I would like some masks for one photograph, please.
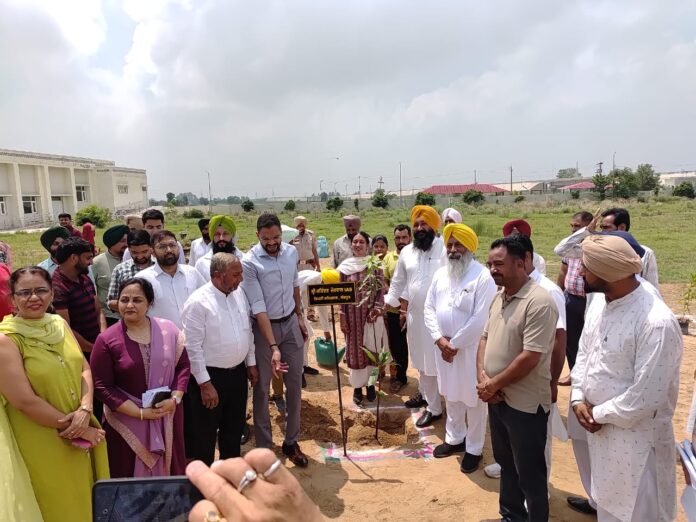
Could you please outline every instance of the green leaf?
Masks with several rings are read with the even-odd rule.
[[[374,353],[365,347],[363,345],[362,349],[365,353],[370,361],[376,366],[378,365],[378,362],[376,358]]]

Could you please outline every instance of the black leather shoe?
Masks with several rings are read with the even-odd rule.
[[[377,396],[376,391],[374,386],[367,386],[366,389],[366,397],[368,401],[373,402],[376,398]]]
[[[306,388],[307,387],[307,383],[304,372],[301,377],[301,386],[302,388]]]
[[[308,460],[307,458],[300,449],[297,443],[290,445],[286,445],[285,442],[282,446],[282,451],[285,456],[294,464],[299,467],[308,467]]]
[[[439,445],[434,449],[433,453],[433,457],[438,458],[442,458],[450,456],[458,452],[464,452],[466,448],[464,447],[466,446],[465,442],[455,445],[451,445],[445,442]]]
[[[464,473],[471,473],[477,470],[480,463],[482,459],[482,455],[474,455],[469,453],[465,453],[460,465],[460,471]]]
[[[432,422],[438,420],[442,418],[442,414],[438,415],[434,415],[429,411],[426,410],[420,417],[416,422],[416,426],[420,428],[426,427],[432,424]]]
[[[250,430],[249,426],[245,421],[242,431],[241,439],[240,440],[240,444],[243,445],[247,443],[249,439],[250,435]]]
[[[597,510],[591,506],[588,500],[582,497],[568,496],[567,501],[568,505],[574,510],[584,514],[593,515],[597,514]]]
[[[362,388],[355,388],[354,390],[353,397],[353,401],[357,406],[361,406],[363,401],[363,397]]]
[[[427,403],[420,393],[419,391],[418,393],[409,399],[403,405],[408,408],[417,408],[428,405]]]
[[[316,369],[312,367],[308,366],[304,366],[304,370],[303,373],[307,375],[318,375],[319,373],[320,372]]]

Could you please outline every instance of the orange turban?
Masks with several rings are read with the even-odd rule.
[[[642,261],[626,240],[621,237],[608,235],[594,234],[585,238],[582,243],[582,262],[586,269],[605,281],[612,282],[627,278],[632,275],[640,273],[642,269]]]
[[[519,233],[528,237],[531,237],[532,233],[532,229],[528,222],[522,219],[515,220],[509,221],[503,226],[503,235],[507,236],[513,233],[513,229],[516,228]]]
[[[445,244],[447,244],[452,236],[470,252],[474,253],[478,249],[479,241],[475,231],[468,226],[463,224],[449,223],[451,224],[446,225],[443,231],[443,236]]]
[[[412,208],[410,216],[412,226],[417,218],[422,218],[433,230],[437,231],[440,226],[440,217],[437,211],[433,207],[425,205],[417,205]]]

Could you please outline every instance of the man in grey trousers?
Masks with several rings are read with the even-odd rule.
[[[273,440],[268,406],[271,377],[282,374],[286,390],[286,427],[285,440],[282,447],[283,452],[296,466],[305,467],[309,464],[307,458],[301,451],[298,442],[301,414],[301,387],[304,359],[303,346],[307,333],[302,316],[302,309],[297,267],[298,263],[297,249],[282,241],[282,229],[278,217],[271,213],[264,213],[257,219],[257,236],[260,242],[243,256],[244,279],[241,285],[249,302],[253,319],[253,331],[256,350],[256,360],[259,377],[253,392],[253,404],[256,447],[272,448]]]

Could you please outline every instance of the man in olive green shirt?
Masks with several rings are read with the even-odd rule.
[[[108,250],[94,257],[92,265],[92,269],[94,276],[97,295],[108,326],[115,324],[120,318],[119,314],[108,307],[108,292],[110,287],[112,274],[115,267],[122,262],[123,255],[127,247],[127,235],[130,229],[125,225],[117,225],[111,227],[104,232],[103,241]]]
[[[501,465],[501,479],[499,499],[500,514],[504,520],[548,521],[549,511],[545,451],[548,412],[551,404],[550,358],[554,344],[558,312],[552,296],[528,277],[525,268],[525,248],[514,236],[493,241],[489,254],[488,265],[493,279],[501,288],[491,304],[488,321],[479,345],[477,361],[479,398],[489,404],[489,417],[492,447],[496,462]]]

